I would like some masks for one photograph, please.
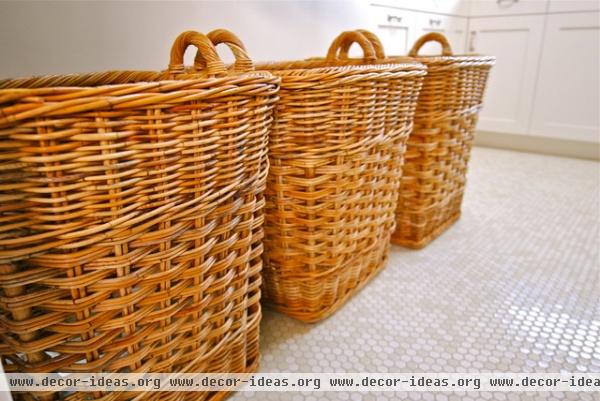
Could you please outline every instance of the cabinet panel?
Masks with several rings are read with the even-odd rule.
[[[502,16],[513,15],[534,14],[538,14],[546,12],[547,4],[547,0],[472,0],[470,6],[470,17],[489,16]]]
[[[549,5],[549,12],[562,12],[585,11],[591,11],[600,9],[600,3],[596,0],[550,0]]]
[[[478,128],[483,130],[521,134],[527,134],[531,115],[540,53],[542,42],[544,16],[520,16],[516,17],[474,18],[470,20],[469,32],[468,51],[483,54],[497,56],[496,65],[492,68],[484,101],[484,108],[481,114]]]
[[[415,39],[414,34],[414,30],[416,13],[409,11],[377,6],[371,6],[371,13],[374,23],[372,26],[373,31],[378,35],[381,40],[387,55],[406,55]]]
[[[431,32],[438,32],[443,34],[448,38],[454,54],[461,54],[465,52],[465,46],[467,30],[467,18],[443,16],[437,14],[419,13],[416,19],[416,31],[415,36],[417,38],[426,33]],[[439,44],[435,43],[428,43],[422,47],[419,54],[428,55],[435,55],[440,54],[441,50]]]
[[[389,0],[373,0],[371,4],[375,4],[418,11],[450,15],[467,16],[469,11],[470,4],[470,0]]]
[[[598,142],[600,133],[599,71],[600,25],[599,21],[600,13],[596,12],[560,14],[549,15],[547,19],[532,123],[531,134],[538,136],[546,136],[565,139]]]

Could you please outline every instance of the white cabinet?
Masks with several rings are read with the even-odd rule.
[[[421,36],[429,32],[439,32],[444,34],[448,39],[452,47],[453,52],[457,54],[464,53],[467,33],[467,18],[411,11],[388,7],[371,6],[371,17],[374,22],[371,27],[381,40],[388,55],[406,55],[416,40]],[[440,54],[439,44],[430,43],[423,46],[419,54]]]
[[[447,37],[455,54],[474,53],[496,56],[497,61],[491,72],[478,125],[479,130],[497,134],[512,134],[546,138],[549,144],[553,139],[568,140],[598,145],[600,140],[600,0],[449,0],[442,2],[434,0],[374,0],[387,6],[371,6],[374,12],[372,28],[380,37],[388,54],[404,55],[421,35],[430,32],[440,32]],[[427,43],[418,54],[431,55],[440,53],[439,43]],[[438,3],[444,5],[436,9]]]
[[[485,96],[484,105],[478,125],[481,130],[522,134],[526,134],[528,130],[532,108],[543,34],[544,16],[513,16],[509,17],[483,18],[474,18],[470,20],[468,50],[482,54],[493,55],[497,57],[496,65],[492,68]]]
[[[558,12],[591,11],[595,11],[600,10],[600,2],[597,0],[550,0],[549,5],[548,11],[551,13]]]
[[[392,8],[396,8],[412,10],[421,12],[425,12],[449,15],[467,16],[469,13],[470,3],[474,0],[373,0],[371,4],[386,6]]]
[[[467,19],[462,17],[445,16],[437,14],[423,13],[419,13],[416,19],[416,38],[417,38],[429,32],[439,32],[446,36],[450,44],[454,54],[461,54],[465,52],[465,48],[467,29]],[[436,43],[429,43],[423,46],[419,54],[430,55],[435,55],[440,54],[441,50],[440,45]]]
[[[554,14],[547,17],[541,61],[531,130],[532,135],[592,142],[599,142],[600,111],[599,93],[600,83],[599,76],[600,66],[598,54],[600,46],[600,13],[596,12],[586,13]]]
[[[547,0],[472,0],[470,3],[470,17],[491,16],[525,15],[528,14],[540,14],[546,12],[547,6]]]
[[[385,7],[373,6],[371,8],[372,18],[375,23],[372,26],[374,33],[378,35],[388,55],[406,55],[415,40],[414,33],[415,17],[416,13],[409,11]]]

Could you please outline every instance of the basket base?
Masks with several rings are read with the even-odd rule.
[[[424,237],[418,241],[414,241],[403,239],[397,239],[392,236],[391,241],[393,244],[412,249],[421,249],[438,237],[460,218],[461,213],[460,211],[453,215],[428,235]]]
[[[307,312],[303,312],[295,308],[287,308],[284,306],[263,301],[263,305],[270,309],[286,315],[306,323],[315,323],[323,320],[329,317],[339,310],[343,304],[356,294],[382,270],[387,265],[388,257],[386,252],[386,255],[376,268],[371,271],[367,276],[363,278],[359,284],[354,287],[328,307],[317,312],[311,311]]]

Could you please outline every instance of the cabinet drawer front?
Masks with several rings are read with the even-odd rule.
[[[600,3],[596,0],[572,0],[568,1],[562,0],[550,0],[549,7],[549,13],[560,12],[566,12],[589,11],[600,10]]]
[[[386,7],[371,6],[371,19],[373,22],[371,25],[383,44],[386,54],[391,55],[406,55],[414,39],[414,33],[415,19],[417,13],[409,11]]]
[[[465,47],[467,28],[467,19],[460,17],[442,16],[437,14],[419,13],[416,19],[416,28],[415,37],[417,38],[429,32],[438,32],[446,36],[455,54],[460,54],[465,52]],[[441,50],[440,45],[436,43],[427,43],[421,49],[419,54],[428,55],[433,55],[440,54]]]
[[[393,7],[411,10],[425,12],[443,14],[457,16],[468,16],[470,4],[470,0],[393,0],[373,0],[370,4]]]
[[[462,20],[462,18],[445,16],[436,14],[424,13],[419,13],[417,20],[419,28],[430,31],[439,31],[446,30],[453,25],[456,25],[456,20],[458,19]]]
[[[471,17],[488,16],[500,16],[513,15],[534,14],[538,14],[546,12],[547,6],[547,0],[494,0],[496,1],[487,0],[485,1],[475,1],[471,2]]]
[[[377,26],[382,27],[405,27],[407,28],[413,24],[414,18],[414,13],[409,11],[386,7],[375,6],[371,6],[371,17]]]

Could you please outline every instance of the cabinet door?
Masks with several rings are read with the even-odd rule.
[[[379,37],[384,47],[386,54],[391,55],[406,55],[415,39],[414,34],[415,13],[410,11],[378,6],[371,6],[371,17],[374,22],[371,26],[374,31]]]
[[[496,65],[492,68],[485,96],[483,108],[478,125],[479,129],[489,131],[522,134],[526,134],[528,130],[532,108],[542,40],[544,16],[515,16],[511,17],[481,18],[471,18],[469,29],[468,51],[497,57]]]
[[[416,29],[415,36],[417,38],[429,32],[437,32],[441,33],[447,37],[452,49],[455,54],[461,54],[465,52],[465,47],[467,28],[467,19],[462,17],[443,16],[438,14],[423,13],[419,13],[416,20]],[[435,43],[426,43],[418,54],[429,55],[439,55],[441,51],[439,44]]]
[[[531,135],[542,136],[583,141],[599,142],[600,131],[599,72],[600,25],[598,12],[562,14],[549,15],[546,24],[545,35],[535,102]]]

